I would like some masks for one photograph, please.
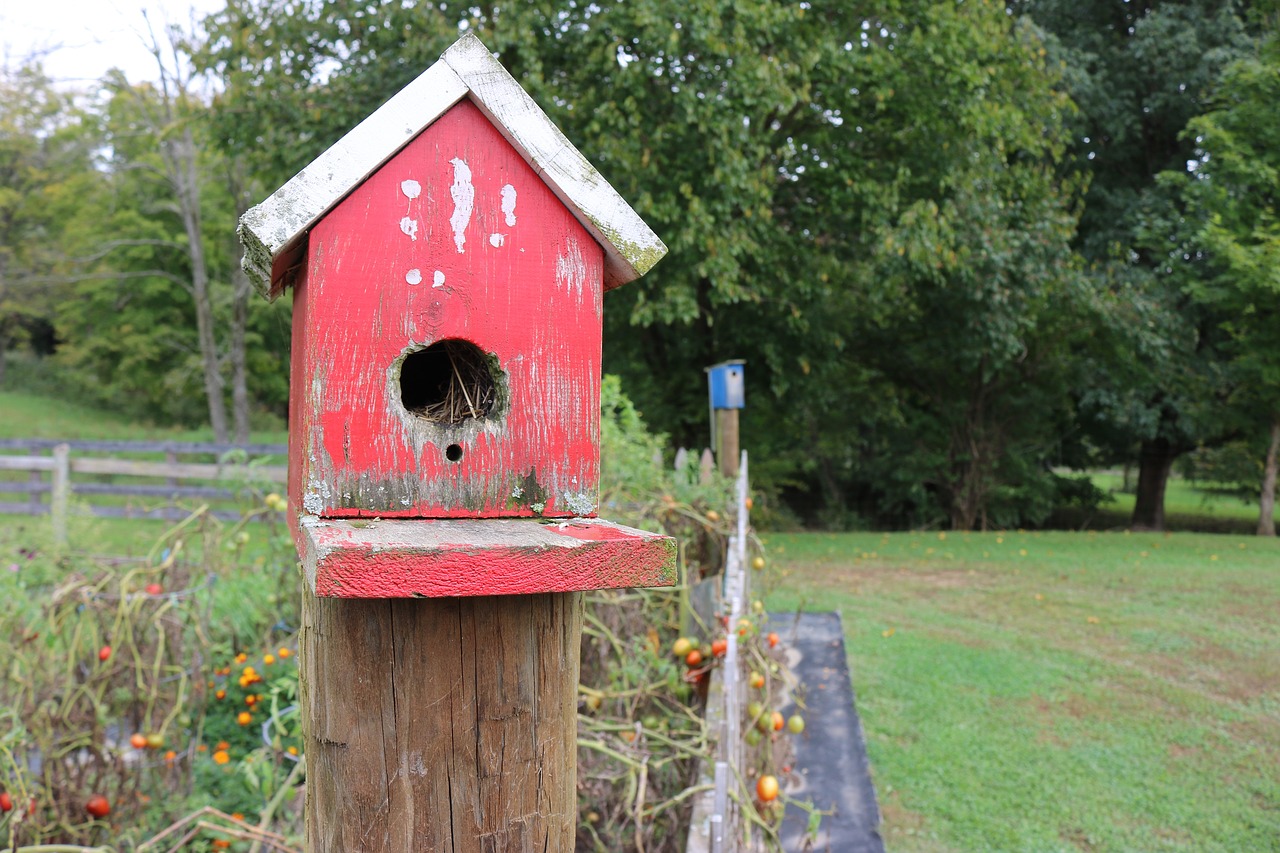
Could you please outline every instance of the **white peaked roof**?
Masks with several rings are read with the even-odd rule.
[[[292,283],[292,272],[301,262],[309,229],[360,184],[462,98],[469,96],[605,250],[605,289],[634,280],[644,274],[666,254],[666,246],[564,135],[474,34],[466,34],[445,51],[439,60],[270,196],[241,216],[238,232],[245,249],[243,267],[262,294],[273,301]]]

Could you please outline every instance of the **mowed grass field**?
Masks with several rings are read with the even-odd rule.
[[[1247,536],[1047,532],[964,534],[934,532],[887,534],[766,534],[768,606],[776,622],[794,609],[841,610],[855,691],[891,851],[973,850],[1280,851],[1280,543]]]

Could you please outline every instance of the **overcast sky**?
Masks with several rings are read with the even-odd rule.
[[[167,22],[188,25],[194,8],[197,19],[224,6],[226,0],[0,0],[0,66],[11,68],[19,66],[29,56],[42,56],[46,73],[56,81],[75,86],[92,83],[114,66],[123,69],[130,80],[153,79],[156,75],[155,63],[145,45],[146,24],[143,15],[144,8],[159,32]]]

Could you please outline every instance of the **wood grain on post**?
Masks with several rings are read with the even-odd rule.
[[[740,447],[739,438],[739,410],[735,408],[728,409],[716,409],[717,445],[716,449],[720,473],[730,477],[736,476],[738,471]]]
[[[311,853],[338,851],[448,851],[454,853],[473,851],[571,851],[576,831],[576,708],[582,614],[582,593],[463,598],[362,600],[318,598],[304,589],[300,641],[300,698],[308,764],[306,805],[307,849]]]

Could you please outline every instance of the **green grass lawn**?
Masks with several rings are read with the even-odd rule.
[[[1037,533],[933,534],[767,534],[773,569],[768,604],[775,617],[790,609],[840,610],[889,848],[895,850],[1280,850],[1280,543],[1250,537],[1188,534]]]
[[[1199,528],[1220,530],[1239,525],[1242,532],[1253,532],[1258,521],[1258,504],[1256,499],[1248,499],[1223,489],[1213,489],[1209,484],[1193,483],[1179,476],[1171,476],[1166,486],[1165,505],[1166,516],[1173,529]],[[1111,492],[1114,500],[1103,508],[1110,514],[1121,515],[1126,522],[1133,510],[1136,495],[1122,490],[1123,483],[1121,475],[1098,473],[1091,476],[1096,485]],[[1280,509],[1276,517],[1280,521]]]
[[[208,442],[214,439],[209,428],[187,429],[141,425],[116,415],[80,405],[72,401],[22,392],[0,391],[0,438],[40,438],[47,439],[156,441],[161,440]],[[284,428],[253,433],[250,439],[256,443],[285,443],[287,434]]]

